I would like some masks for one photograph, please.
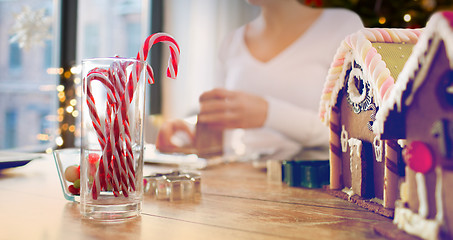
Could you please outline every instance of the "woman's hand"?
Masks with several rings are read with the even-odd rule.
[[[262,127],[264,124],[267,116],[268,108],[268,102],[262,97],[243,92],[235,91],[231,91],[224,89],[215,89],[203,93],[200,97],[200,112],[198,118],[199,122],[208,124],[214,127],[223,129],[232,128],[253,128]]]
[[[159,151],[164,152],[186,152],[190,149],[193,148],[193,144],[194,134],[189,127],[183,120],[178,119],[164,122],[160,128],[157,136],[156,143],[156,147]]]

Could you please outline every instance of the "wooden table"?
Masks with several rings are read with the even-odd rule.
[[[0,214],[1,218],[0,239],[210,239],[349,239],[382,239],[373,232],[372,225],[376,223],[388,224],[391,220],[367,211],[355,205],[327,194],[322,191],[290,187],[284,184],[268,182],[264,171],[253,167],[250,163],[229,163],[202,170],[202,195],[198,200],[172,202],[154,199],[148,195],[145,198],[141,217],[126,221],[113,223],[97,222],[81,218],[78,204],[65,200],[62,194],[55,166],[50,155],[44,155],[41,159],[37,159],[22,167],[4,170],[0,174]],[[146,165],[144,173],[154,171],[156,166]]]

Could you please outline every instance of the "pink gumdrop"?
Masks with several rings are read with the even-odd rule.
[[[403,156],[406,163],[412,170],[425,174],[432,169],[434,161],[433,157],[429,148],[426,144],[420,141],[414,141],[407,145],[403,152]]]
[[[88,162],[91,164],[96,164],[98,161],[100,157],[98,154],[94,153],[90,153],[88,156]]]

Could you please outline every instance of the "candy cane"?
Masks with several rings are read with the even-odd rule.
[[[125,69],[131,64],[121,64],[115,63],[107,70],[98,69],[89,73],[87,77],[100,81],[106,86],[108,95],[108,105],[106,109],[105,130],[103,132],[100,126],[100,121],[95,109],[94,99],[91,94],[91,89],[87,89],[87,102],[94,129],[97,133],[99,142],[103,151],[100,166],[104,167],[98,169],[92,188],[92,193],[93,199],[97,199],[100,190],[108,187],[103,181],[111,183],[113,187],[115,196],[119,195],[120,189],[124,196],[128,196],[128,190],[135,190],[135,175],[134,160],[131,141],[131,137],[129,129],[129,121],[127,113],[139,80],[139,76],[143,69],[138,63],[130,73],[129,79],[126,78]],[[168,62],[167,72],[167,76],[171,78],[176,78],[178,70],[179,55],[180,51],[176,42],[170,35],[163,33],[156,33],[147,38],[137,56],[137,60],[146,61],[151,47],[155,44],[163,41],[169,45],[170,55]],[[145,71],[147,83],[154,83],[154,75],[151,67],[147,63]],[[105,179],[101,180],[99,175],[105,174]],[[124,140],[125,146],[121,144]]]
[[[103,151],[102,155],[100,159],[100,166],[104,166],[102,168],[98,168],[93,184],[92,191],[92,195],[95,200],[102,188],[107,188],[107,184],[106,175],[109,172],[108,167],[109,158],[111,158],[109,153],[110,145],[107,141],[106,136],[102,130],[100,126],[100,119],[97,113],[95,105],[95,101],[91,91],[91,81],[96,80],[100,81],[106,88],[108,98],[107,111],[111,105],[112,106],[116,104],[118,98],[114,95],[115,90],[109,79],[104,75],[108,72],[100,71],[99,69],[95,69],[89,72],[86,79],[87,85],[87,103],[92,121],[93,126],[98,136],[98,140],[100,144]],[[106,123],[106,132],[109,131],[108,122],[109,117],[108,113],[105,119]],[[99,177],[104,174],[103,178]],[[111,184],[116,188],[115,184]]]
[[[108,81],[112,84],[107,86],[110,90],[114,85],[114,99],[120,99],[120,104],[114,102],[108,101],[106,111],[105,126],[105,130],[108,140],[103,147],[103,152],[102,157],[106,160],[102,162],[104,167],[112,177],[110,182],[112,185],[115,196],[119,196],[119,191],[121,188],[123,195],[128,196],[128,185],[135,191],[135,172],[130,173],[133,166],[128,168],[124,163],[122,149],[121,145],[119,144],[120,138],[119,134],[124,131],[118,130],[118,127],[112,129],[113,126],[123,126],[118,122],[123,122],[120,116],[125,116],[128,123],[127,115],[123,115],[117,111],[123,108],[121,103],[127,102],[124,97],[119,96],[124,91],[124,87],[126,80],[122,77],[126,76],[124,71],[127,65],[121,66],[115,66],[119,64],[113,64],[107,72],[109,77],[95,75],[104,82]],[[98,168],[92,188],[92,195],[93,199],[96,199],[101,189],[107,189],[107,184],[98,184],[104,180],[100,176],[105,170]],[[114,113],[114,120],[112,125],[111,116]],[[129,146],[130,144],[130,133],[125,139],[129,139]],[[127,158],[130,158],[129,154],[126,154]],[[127,181],[126,176],[130,176]],[[126,132],[124,133],[129,133],[128,128]],[[113,94],[109,93],[110,97]],[[111,106],[114,109],[110,109]]]
[[[109,158],[110,162],[109,167],[109,174],[113,177],[110,179],[113,187],[113,192],[115,196],[119,196],[119,191],[121,190],[123,195],[126,197],[128,196],[128,189],[129,184],[125,176],[127,171],[122,163],[124,159],[122,148],[120,142],[120,131],[118,128],[120,125],[118,121],[118,116],[122,116],[117,112],[121,107],[120,103],[124,101],[121,96],[122,90],[118,90],[118,86],[122,87],[127,81],[120,76],[117,75],[122,72],[124,76],[124,69],[127,65],[117,68],[114,66],[119,64],[113,64],[109,69],[109,79],[112,84],[115,88],[115,97],[120,100],[119,103],[111,105],[112,109],[109,111],[110,108],[107,108],[106,128],[107,128],[110,134],[108,136],[107,147],[104,152],[110,153]],[[92,191],[94,197],[97,197],[98,192]],[[114,119],[112,122],[112,118]],[[134,189],[135,191],[135,184]]]
[[[119,131],[114,136],[116,140],[115,143],[116,143],[115,148],[117,153],[116,157],[120,162],[115,165],[117,166],[121,166],[121,175],[123,180],[122,183],[129,183],[126,185],[131,187],[131,190],[135,191],[135,170],[133,166],[133,153],[131,145],[131,139],[129,129],[129,122],[127,112],[129,105],[127,100],[125,96],[119,97],[120,102],[117,108],[116,113],[114,119],[114,124],[119,126]],[[110,71],[117,74],[112,74],[112,82],[115,87],[116,91],[116,95],[126,92],[124,89],[127,81],[127,77],[124,70],[129,64],[123,64],[125,65],[120,67],[118,63],[113,63]],[[123,139],[125,143],[124,156],[123,155],[123,150],[122,146],[117,143]],[[123,175],[127,176],[127,180],[126,182]]]
[[[166,42],[169,46],[170,52],[170,56],[167,69],[167,76],[171,78],[176,78],[178,69],[179,55],[179,47],[174,39],[170,35],[163,33],[157,33],[148,37],[145,41],[141,49],[137,55],[137,59],[142,61],[146,61],[149,52],[152,46],[157,43],[162,42]],[[128,99],[128,101],[120,101],[118,109],[122,110],[121,111],[119,117],[127,118],[127,110],[135,92],[141,69],[139,65],[135,67],[136,71],[132,71],[129,79],[126,84],[126,89],[123,91],[125,95],[124,99]],[[126,166],[131,170],[128,174],[131,182],[135,182],[135,174],[133,166],[133,154],[130,142],[130,137],[129,130],[128,121],[124,121],[123,130],[126,134],[126,147],[129,154],[126,154],[126,164],[120,166]],[[147,65],[148,83],[154,83],[154,77],[152,69],[149,65]],[[131,186],[135,191],[135,186]],[[174,50],[177,49],[177,52]]]
[[[101,82],[105,86],[106,86],[109,104],[115,104],[117,100],[114,94],[115,89],[106,76],[99,72],[92,71],[88,74],[86,79],[87,85],[86,91],[87,99],[86,101],[89,109],[90,117],[92,120],[93,127],[98,136],[98,140],[102,148],[106,147],[105,146],[106,142],[104,134],[100,125],[100,119],[97,113],[95,102],[91,89],[91,81],[96,80]]]
[[[123,154],[118,154],[118,152],[120,145],[115,144],[120,137],[116,137],[117,131],[111,129],[112,123],[111,118],[111,114],[117,112],[118,103],[112,100],[116,100],[121,99],[120,94],[114,86],[113,82],[114,75],[110,74],[108,79],[103,73],[91,71],[88,75],[89,78],[100,80],[103,84],[107,86],[109,99],[107,102],[105,122],[105,136],[101,131],[98,123],[100,122],[99,118],[95,110],[94,101],[87,102],[91,111],[92,120],[97,132],[100,143],[103,150],[102,156],[100,160],[100,166],[104,166],[97,170],[92,187],[92,195],[93,199],[96,199],[102,189],[107,189],[107,185],[106,182],[110,182],[113,187],[113,191],[116,197],[118,195],[120,187],[126,197],[127,195],[127,191],[124,186],[124,171],[120,173],[118,161]],[[110,181],[99,176],[103,175],[106,177],[105,173],[107,173],[111,176]],[[89,99],[93,99],[90,88],[91,87],[87,87]],[[114,90],[114,95],[111,91]],[[110,71],[106,72],[110,73]],[[109,162],[113,161],[113,163]]]
[[[119,126],[125,143],[126,159],[127,164],[126,169],[128,174],[129,180],[132,184],[131,185],[132,190],[135,190],[135,170],[133,166],[133,153],[132,149],[131,138],[129,128],[129,121],[127,113],[127,109],[129,108],[130,102],[126,100],[128,96],[124,96],[120,98],[120,103],[118,109],[120,112],[114,120],[124,123]],[[116,68],[118,64],[114,64],[113,68],[118,70],[115,78],[116,82],[115,86],[120,93],[126,93],[125,89],[127,81],[127,77],[124,70],[126,66],[121,67],[123,68]],[[132,71],[132,79],[136,79],[136,73]]]
[[[167,77],[174,79],[177,77],[180,50],[178,45],[174,38],[168,34],[164,33],[156,33],[149,36],[145,41],[137,55],[137,59],[142,61],[146,61],[150,50],[153,45],[160,42],[164,42],[168,44],[170,52],[170,57],[168,61],[167,72]],[[148,73],[147,80],[150,85],[154,82],[154,75],[151,67],[147,65],[147,75]]]
[[[168,44],[170,52],[170,57],[168,63],[167,72],[167,76],[174,79],[177,75],[180,50],[178,45],[172,36],[165,33],[157,33],[148,37],[145,41],[142,47],[137,55],[137,59],[142,61],[146,61],[150,50],[153,45],[160,42],[164,42]],[[126,85],[125,94],[125,99],[129,100],[125,102],[121,101],[119,106],[126,104],[125,110],[127,110],[131,101],[132,101],[141,70],[139,65],[135,67],[136,71],[132,71],[129,79]],[[130,143],[128,146],[128,140],[126,140],[126,147],[128,152],[127,157],[128,155],[127,162],[129,169],[133,169],[133,154],[132,149]],[[152,68],[148,65],[146,65],[147,80],[150,84],[154,83],[154,76]],[[129,126],[124,124],[124,132],[129,133]],[[126,112],[120,106],[121,111],[121,115],[127,116]],[[129,176],[135,178],[135,173],[131,172]],[[125,124],[128,124],[128,121],[125,121]],[[134,190],[135,188],[133,185],[132,187]],[[130,138],[130,134],[125,134],[128,135]]]

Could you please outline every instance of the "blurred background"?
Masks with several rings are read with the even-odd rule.
[[[197,112],[198,96],[204,91],[212,88],[220,68],[217,56],[217,51],[224,37],[231,31],[249,21],[259,14],[258,8],[251,6],[244,0],[0,0],[0,150],[35,151],[49,151],[55,148],[78,146],[80,133],[77,125],[81,80],[79,76],[81,60],[86,58],[119,56],[126,57],[135,57],[146,37],[153,33],[163,31],[174,36],[181,48],[180,71],[177,80],[166,79],[164,72],[168,54],[165,45],[157,45],[152,48],[150,58],[156,77],[156,83],[148,86],[147,112],[149,125],[156,127],[164,119],[186,117]],[[337,7],[347,8],[358,13],[367,27],[419,28],[424,26],[433,12],[441,10],[453,10],[453,0],[401,0],[397,1],[383,0],[297,0],[302,4],[318,8]]]

